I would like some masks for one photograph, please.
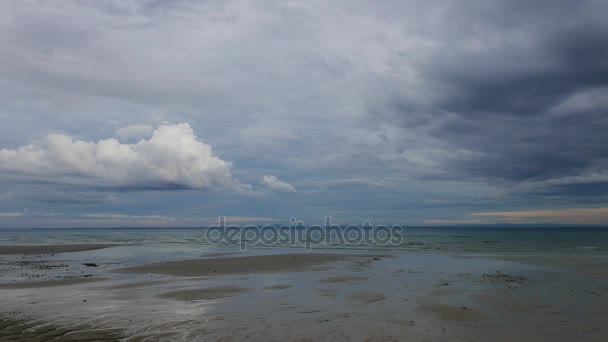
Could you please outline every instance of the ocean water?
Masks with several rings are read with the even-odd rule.
[[[608,254],[608,229],[602,228],[406,228],[401,231],[400,238],[396,244],[381,244],[362,241],[354,244],[335,241],[328,243],[324,241],[310,245],[314,249],[350,249],[391,250],[467,253],[537,253]],[[275,240],[264,243],[257,238],[241,238],[241,244],[232,245],[221,238],[219,242],[210,241],[204,228],[182,228],[144,229],[114,229],[0,229],[0,245],[105,243],[112,244],[130,244],[150,246],[165,246],[175,248],[194,248],[198,246],[230,248],[239,249],[245,241],[247,249],[266,248],[306,248],[302,241]]]

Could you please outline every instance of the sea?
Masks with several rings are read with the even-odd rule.
[[[382,241],[364,239],[347,229],[342,229],[343,237],[350,236],[346,242],[333,235],[330,241],[322,236],[323,230],[312,232],[306,240],[306,233],[299,232],[300,239],[293,239],[299,233],[293,229],[281,230],[263,229],[247,233],[243,232],[213,231],[207,228],[106,228],[102,229],[82,228],[57,229],[51,228],[29,229],[0,229],[0,245],[84,244],[121,244],[179,248],[183,247],[190,248],[219,246],[223,248],[246,249],[276,248],[341,249],[391,250],[459,253],[523,253],[536,254],[559,253],[586,254],[608,254],[608,228],[520,228],[446,228],[404,228],[398,231],[399,236],[389,239],[385,236],[394,232],[381,232]]]

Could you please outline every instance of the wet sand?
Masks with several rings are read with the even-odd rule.
[[[292,285],[286,284],[278,284],[280,285],[275,285],[264,287],[265,290],[282,290],[287,289],[291,287],[292,287]]]
[[[51,254],[75,252],[89,251],[118,246],[113,244],[70,244],[68,245],[23,245],[17,246],[5,245],[7,246],[0,245],[0,255],[17,255],[24,254],[22,255],[35,254]]]
[[[292,272],[306,269],[334,262],[355,261],[369,261],[379,257],[373,255],[323,254],[286,254],[266,255],[242,257],[233,257],[215,258],[175,261],[143,265],[119,269],[115,272],[124,273],[139,274],[152,273],[185,277],[215,275],[231,275],[238,274],[284,272],[288,271]]]
[[[322,283],[359,283],[364,282],[369,279],[368,277],[358,276],[352,276],[348,275],[350,276],[339,276],[323,278],[321,280]]]
[[[566,258],[558,254],[542,255],[496,255],[494,257],[504,260],[509,260],[530,263],[555,269],[566,269],[581,275],[594,277],[608,279],[608,273],[607,269],[608,261],[608,255],[581,256],[573,255]]]
[[[418,312],[425,314],[430,314],[442,320],[453,321],[478,321],[486,318],[486,316],[477,310],[469,308],[465,306],[458,306],[441,304],[431,302],[427,303],[421,303],[417,308]]]
[[[30,317],[24,318],[18,318],[5,315],[0,315],[0,341],[29,342],[44,342],[48,341],[63,342],[87,341],[108,342],[119,342],[124,335],[122,331],[118,329],[93,327],[84,325],[65,326],[54,324],[49,324],[43,321],[34,319]]]
[[[206,300],[221,298],[231,297],[237,294],[247,291],[247,289],[245,288],[233,286],[216,286],[218,287],[213,287],[198,289],[179,290],[163,293],[158,297],[162,298],[183,301]]]
[[[362,292],[355,292],[348,295],[348,298],[351,299],[364,302],[370,304],[378,301],[382,301],[386,300],[386,298],[383,294],[379,292],[369,291],[366,291]]]
[[[54,337],[56,341],[81,340],[169,341],[178,340],[297,341],[331,340],[336,341],[573,341],[604,341],[608,336],[603,324],[608,318],[608,284],[597,271],[608,265],[602,257],[591,260],[555,256],[549,267],[535,259],[496,258],[424,253],[404,253],[381,257],[368,254],[297,253],[285,252],[284,254],[252,255],[218,253],[204,258],[139,264],[128,267],[116,262],[112,252],[106,261],[84,256],[85,260],[41,258],[40,263],[60,263],[66,267],[36,269],[49,277],[56,277],[57,270],[87,275],[80,278],[35,280],[17,279],[27,268],[39,267],[38,263],[23,263],[24,257],[4,258],[5,265],[17,262],[20,268],[0,273],[0,299],[3,305],[0,315],[0,340],[44,341]],[[572,267],[578,260],[582,266],[594,264],[593,272],[579,273]],[[100,267],[85,267],[82,262],[93,260]],[[561,259],[566,266],[557,269]]]
[[[110,279],[109,278],[97,277],[82,277],[78,278],[68,278],[48,280],[36,281],[23,281],[11,283],[0,283],[0,289],[32,289],[50,287],[60,286],[75,285],[81,284],[101,281]]]

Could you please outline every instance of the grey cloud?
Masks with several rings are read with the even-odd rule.
[[[0,146],[12,151],[50,133],[59,133],[81,142],[96,142],[117,135],[127,147],[146,135],[144,126],[154,126],[163,121],[189,122],[222,159],[234,162],[235,168],[220,167],[222,176],[190,173],[174,178],[143,173],[142,182],[129,175],[110,180],[88,172],[76,172],[87,191],[109,186],[117,191],[164,190],[163,197],[178,189],[207,188],[198,178],[221,183],[219,189],[257,183],[265,175],[288,175],[297,181],[300,196],[308,191],[299,184],[312,184],[326,193],[310,192],[304,203],[324,202],[322,209],[348,213],[350,207],[368,208],[372,212],[380,203],[373,202],[378,192],[391,188],[396,200],[418,207],[501,205],[515,200],[507,192],[522,196],[517,203],[529,203],[533,199],[580,201],[584,193],[599,199],[604,187],[546,183],[552,180],[600,172],[608,167],[606,93],[608,87],[606,1],[533,0],[475,1],[349,1],[260,2],[236,1],[200,1],[8,2],[0,4],[0,92],[0,121],[12,123],[0,133]],[[458,195],[467,193],[475,183],[484,191],[497,188],[505,191],[490,200],[482,194],[465,200],[438,190],[423,204],[416,200],[446,180]],[[260,215],[276,204],[269,198],[253,202],[236,198],[225,200],[252,215]],[[32,174],[18,182],[44,186],[64,179]],[[65,175],[52,162],[48,173]],[[24,166],[24,155],[10,163]],[[140,198],[142,206],[154,199]],[[5,167],[3,173],[21,171]]]
[[[19,189],[19,191],[14,193],[13,197],[19,200],[27,200],[36,203],[44,203],[50,205],[88,205],[111,204],[118,202],[114,195],[105,191],[82,191],[82,189],[64,189],[50,189],[43,187],[36,189]]]
[[[432,142],[440,141],[459,149],[471,152],[456,158],[443,158],[439,160],[441,167],[449,171],[445,176],[455,179],[475,178],[496,181],[542,180],[604,169],[608,163],[606,129],[608,125],[605,102],[596,94],[603,94],[608,83],[608,46],[604,41],[608,33],[608,25],[596,15],[607,7],[605,3],[589,1],[572,2],[537,1],[524,3],[516,1],[483,5],[478,2],[465,2],[463,8],[445,14],[440,21],[461,29],[453,33],[435,32],[428,35],[439,47],[426,52],[425,59],[415,62],[431,89],[436,91],[436,102],[427,106],[413,106],[407,97],[402,98],[397,94],[387,102],[387,107],[407,135],[413,126],[426,133],[421,139]],[[559,105],[579,94],[585,101],[585,107],[577,106]],[[482,15],[478,19],[470,20],[473,13]],[[559,115],[555,115],[555,108],[559,109]]]
[[[136,141],[143,138],[147,138],[151,135],[154,130],[153,126],[147,125],[132,125],[128,126],[119,128],[116,132],[117,136],[121,138],[123,142],[124,141]]]

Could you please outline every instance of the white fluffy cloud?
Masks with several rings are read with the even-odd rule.
[[[244,191],[252,188],[232,176],[231,164],[213,155],[211,146],[198,140],[189,124],[182,123],[173,125],[165,124],[155,129],[151,137],[132,144],[124,144],[115,139],[109,139],[92,142],[76,140],[69,136],[61,134],[50,134],[40,143],[22,146],[17,149],[0,149],[0,172],[21,175],[40,177],[52,182],[107,187],[130,188],[136,189],[173,188],[205,189],[218,188],[236,191]]]
[[[273,190],[283,192],[296,192],[296,189],[290,184],[286,182],[281,181],[275,176],[270,175],[266,175],[261,179],[260,183],[265,186]]]

